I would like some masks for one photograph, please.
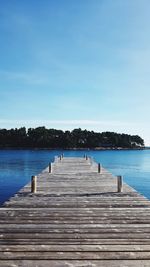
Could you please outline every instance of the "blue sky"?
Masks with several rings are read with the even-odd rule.
[[[150,104],[150,29],[150,0],[45,0],[7,0],[0,2],[0,128],[45,126],[49,128],[72,129],[79,127],[102,132],[108,130],[122,133],[139,134],[145,141],[146,145],[150,145],[150,128],[149,124]]]

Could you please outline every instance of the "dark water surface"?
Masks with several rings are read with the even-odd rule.
[[[50,161],[52,161],[55,155],[59,155],[63,152],[65,156],[82,156],[86,153],[100,163],[115,175],[123,175],[124,181],[133,187],[138,191],[150,199],[150,150],[123,150],[119,151],[115,150],[101,151],[64,151],[56,150],[52,151],[48,150],[0,150],[0,203],[2,203],[26,184],[30,181],[31,175],[35,175],[42,171],[47,166]]]

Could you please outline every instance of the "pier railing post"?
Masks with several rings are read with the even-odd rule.
[[[37,189],[37,176],[32,176],[31,179],[31,193],[36,193]]]
[[[121,176],[117,176],[117,187],[118,193],[123,192],[123,177]]]
[[[49,173],[52,173],[52,163],[49,163]]]
[[[101,165],[102,164],[98,163],[98,173],[101,173]]]

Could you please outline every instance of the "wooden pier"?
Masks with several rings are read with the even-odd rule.
[[[88,158],[72,158],[62,157],[60,158],[55,158],[55,162],[37,176],[37,184],[36,193],[31,193],[31,184],[28,184],[9,200],[0,208],[0,267],[60,267],[128,267],[132,266],[141,267],[150,267],[150,202],[132,188],[123,183],[123,192],[118,193],[117,184],[117,178],[112,176],[109,172]]]

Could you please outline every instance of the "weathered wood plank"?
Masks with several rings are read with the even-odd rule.
[[[104,260],[127,260],[125,259],[132,260],[139,260],[137,259],[144,260],[150,260],[150,252],[148,251],[145,252],[141,251],[135,252],[137,251],[130,251],[132,252],[126,251],[120,251],[110,252],[106,251],[100,252],[89,252],[91,251],[85,252],[74,251],[72,252],[61,252],[63,251],[57,252],[52,252],[42,251],[34,252],[36,251],[28,252],[20,252],[22,251],[16,252],[6,252],[4,253],[0,252],[0,259],[17,260],[25,260],[23,259],[30,260],[37,260],[42,258],[44,260],[81,260],[79,259],[86,260],[97,260],[95,259]]]
[[[60,244],[56,245],[14,245],[16,246],[12,245],[11,246],[7,245],[8,246],[2,245],[0,246],[0,250],[1,252],[5,251],[9,252],[25,252],[23,251],[27,252],[36,251],[36,252],[40,251],[40,252],[44,251],[49,252],[49,251],[56,252],[56,251],[60,252],[60,251],[64,252],[68,251],[69,252],[75,252],[73,251],[80,252],[84,251],[88,252],[92,251],[93,252],[101,251],[102,252],[107,251],[105,252],[126,251],[130,251],[128,252],[135,251],[146,251],[150,252],[150,246],[148,245],[124,245],[64,245],[58,245]]]
[[[18,239],[14,240],[10,239],[4,240],[6,239],[0,240],[0,245],[29,245],[27,244],[34,245],[52,245],[70,245],[93,245],[109,245],[127,245],[129,244],[138,246],[141,245],[150,245],[150,241],[149,239],[141,238],[137,239],[139,238],[129,239],[131,238],[125,239],[120,238],[118,239],[75,239],[68,238],[66,239],[53,239],[53,240],[41,238],[39,239],[35,239],[31,238],[33,239]]]
[[[0,266],[7,267],[50,267],[48,266],[57,267],[94,267],[119,267],[149,267],[150,265],[150,260],[91,260],[45,260],[0,260]]]

